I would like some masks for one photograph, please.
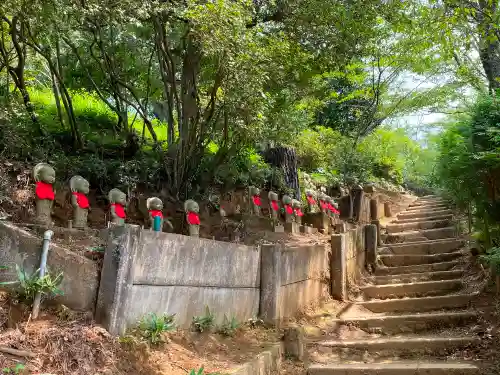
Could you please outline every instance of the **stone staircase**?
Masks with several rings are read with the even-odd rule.
[[[465,375],[480,374],[480,368],[477,363],[450,359],[456,357],[461,358],[460,352],[480,342],[480,337],[468,332],[467,328],[477,322],[479,315],[470,305],[477,295],[463,292],[463,241],[457,238],[452,213],[443,200],[432,195],[418,200],[386,227],[388,233],[385,237],[386,244],[378,249],[378,265],[374,275],[366,279],[366,284],[360,287],[361,298],[339,314],[327,317],[327,328],[319,338],[308,337],[307,349],[309,361],[307,373],[311,375],[359,375],[366,374],[389,375]]]

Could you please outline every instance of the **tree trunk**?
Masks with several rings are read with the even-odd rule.
[[[297,163],[297,156],[295,151],[293,148],[283,147],[278,147],[269,149],[265,153],[265,158],[266,162],[274,166],[283,170],[286,184],[290,188],[294,190],[293,197],[299,200],[301,199],[301,195],[299,183]]]

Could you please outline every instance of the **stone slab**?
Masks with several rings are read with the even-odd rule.
[[[458,261],[451,261],[449,262],[435,263],[419,265],[404,266],[396,267],[378,267],[375,273],[377,275],[394,275],[407,274],[428,272],[447,271],[460,264]]]
[[[300,233],[300,225],[294,222],[289,222],[291,223],[285,223],[285,232],[288,233],[296,234]]]
[[[416,243],[388,244],[384,245],[384,247],[379,248],[378,253],[383,255],[388,254],[435,254],[451,252],[461,248],[461,247],[465,245],[465,241],[461,239],[446,239],[444,240],[439,240]]]
[[[478,313],[474,311],[462,311],[458,312],[444,312],[432,313],[410,314],[382,316],[367,317],[339,319],[338,324],[354,325],[368,332],[373,332],[374,330],[379,333],[382,332],[386,335],[393,335],[403,333],[413,333],[427,331],[436,327],[442,328],[471,323],[477,321],[479,317]]]
[[[408,223],[401,223],[403,224],[398,223],[388,224],[386,228],[389,234],[396,233],[412,230],[421,230],[439,228],[443,228],[452,225],[451,220],[435,220],[433,221],[423,221]]]
[[[362,302],[356,303],[359,305],[375,313],[402,312],[423,312],[444,309],[465,308],[478,296],[478,292],[473,294],[462,294],[442,296],[400,299],[394,299]]]
[[[446,215],[440,215],[428,217],[413,218],[405,219],[398,219],[392,222],[392,224],[398,224],[411,223],[424,221],[445,220],[452,220],[453,218],[453,214],[448,214]]]
[[[365,375],[369,374],[378,375],[479,375],[484,371],[474,363],[455,363],[448,361],[437,362],[419,361],[413,362],[381,363],[338,364],[320,365],[318,364],[310,366],[307,371],[307,375]]]
[[[432,272],[418,273],[398,275],[378,276],[373,276],[367,279],[371,282],[376,285],[381,285],[397,283],[406,283],[422,281],[440,280],[444,280],[460,278],[463,275],[464,271],[460,269],[456,270]]]
[[[234,369],[224,372],[232,375],[263,375],[275,373],[279,372],[281,361],[284,351],[282,343],[278,343],[273,345],[268,349],[259,354],[256,358],[246,363],[241,366],[238,366]]]
[[[403,220],[415,218],[422,218],[439,216],[446,215],[452,215],[453,211],[448,209],[448,210],[431,211],[411,212],[404,212],[397,215],[397,219],[399,220]]]
[[[389,267],[393,267],[406,266],[427,264],[447,262],[455,260],[462,256],[462,252],[458,251],[456,252],[445,253],[431,254],[415,254],[379,255],[379,259],[385,266]]]
[[[412,297],[426,295],[441,295],[461,289],[463,286],[461,279],[453,279],[451,280],[427,281],[422,282],[406,283],[382,285],[374,285],[364,286],[360,288],[364,295],[368,298],[375,298],[377,299],[391,297]]]

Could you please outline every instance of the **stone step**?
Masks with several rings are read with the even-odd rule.
[[[452,220],[434,220],[432,221],[423,221],[408,223],[395,223],[387,224],[386,227],[387,230],[390,234],[414,230],[421,230],[439,228],[443,228],[448,227],[453,225]]]
[[[448,202],[442,199],[438,199],[436,200],[417,200],[412,203],[410,203],[409,207],[415,207],[429,205],[444,205],[448,204]]]
[[[397,219],[399,220],[403,220],[415,218],[421,218],[438,216],[445,215],[452,215],[453,211],[449,209],[446,210],[433,211],[429,211],[411,212],[406,211],[397,215]]]
[[[465,241],[460,239],[445,239],[443,240],[436,240],[423,242],[395,244],[387,244],[377,250],[378,254],[384,255],[389,254],[435,254],[451,252],[461,248],[465,245]]]
[[[383,264],[387,267],[396,267],[405,266],[420,265],[438,263],[447,262],[452,261],[457,259],[463,255],[461,251],[456,251],[448,253],[428,254],[399,254],[379,255],[378,257]]]
[[[432,272],[416,273],[398,275],[378,276],[373,276],[368,278],[367,281],[372,283],[376,285],[395,284],[417,282],[423,281],[442,280],[446,280],[460,278],[463,274],[464,271],[460,269],[457,270]]]
[[[427,211],[432,211],[450,209],[449,205],[445,204],[424,204],[426,205],[412,206],[411,205],[404,211],[406,212]]]
[[[416,333],[431,330],[437,328],[441,329],[460,325],[464,325],[478,321],[479,314],[474,311],[460,311],[458,312],[441,312],[414,314],[397,315],[351,318],[341,319],[337,320],[337,324],[346,325],[353,325],[367,332],[374,333],[379,333],[387,335],[392,335],[404,333]]]
[[[394,275],[411,274],[429,272],[447,271],[459,265],[461,263],[458,261],[451,261],[447,262],[424,264],[407,266],[391,267],[377,267],[375,271],[375,276],[386,275]]]
[[[440,215],[429,217],[412,218],[408,219],[398,219],[390,223],[393,224],[400,224],[418,222],[424,221],[445,220],[452,220],[453,218],[453,214],[450,214],[446,215]]]
[[[394,336],[353,340],[327,340],[314,342],[315,345],[325,348],[331,348],[332,352],[336,349],[342,351],[345,356],[347,350],[366,350],[372,353],[386,350],[390,350],[392,355],[397,351],[424,351],[428,353],[444,348],[447,350],[454,348],[460,348],[481,343],[481,337],[471,335],[465,336],[452,336],[434,335],[428,336],[405,335],[401,336]]]
[[[420,239],[424,238],[428,240],[434,240],[450,238],[456,238],[457,236],[455,227],[446,227],[442,228],[432,229],[427,229],[423,230],[402,232],[394,234],[390,234],[386,237],[386,241],[391,243],[414,242],[420,241]]]
[[[478,293],[471,294],[461,294],[442,296],[397,299],[375,300],[360,302],[356,303],[356,304],[376,313],[403,312],[425,312],[443,309],[466,308],[472,300],[473,300],[477,297]]]
[[[382,299],[392,297],[413,297],[434,295],[442,295],[451,292],[455,292],[459,290],[464,286],[460,279],[453,279],[451,280],[428,281],[420,282],[395,284],[362,286],[360,289],[366,298]]]
[[[392,363],[358,363],[320,364],[314,364],[310,366],[307,371],[307,375],[478,375],[482,372],[481,368],[472,363],[445,361],[436,362],[424,361],[403,361]]]

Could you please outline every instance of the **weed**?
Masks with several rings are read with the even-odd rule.
[[[250,328],[254,329],[260,326],[264,326],[264,322],[262,319],[258,318],[254,317],[256,318],[251,318],[247,320],[247,323]]]
[[[488,250],[487,250],[485,255],[480,255],[480,259],[487,263],[488,265],[494,268],[496,274],[500,276],[500,248],[498,247],[494,247]]]
[[[211,313],[208,306],[206,306],[205,309],[205,314],[202,316],[197,316],[193,317],[193,323],[192,323],[195,330],[201,333],[202,332],[209,330],[213,327],[215,319],[215,315]]]
[[[5,374],[12,374],[16,375],[20,374],[25,370],[25,366],[21,364],[17,364],[14,368],[3,368],[2,373]]]
[[[17,281],[4,282],[0,283],[0,286],[5,285],[18,285],[16,289],[16,296],[22,303],[32,304],[37,293],[42,293],[42,298],[53,297],[64,294],[59,288],[63,278],[63,273],[61,272],[54,277],[47,271],[43,277],[40,277],[40,268],[31,274],[28,274],[23,266],[16,265]]]
[[[240,328],[241,324],[239,323],[235,317],[232,317],[230,321],[227,316],[224,313],[224,319],[222,324],[219,328],[218,333],[219,333],[225,336],[234,336],[234,335],[238,328]]]
[[[189,374],[190,375],[222,375],[222,374],[218,372],[216,373],[205,373],[204,371],[204,367],[202,367],[198,369],[192,369]]]
[[[158,316],[154,313],[151,313],[140,321],[138,328],[142,337],[146,339],[151,345],[156,345],[163,342],[162,335],[166,332],[174,330],[175,326],[174,322],[175,314]]]

